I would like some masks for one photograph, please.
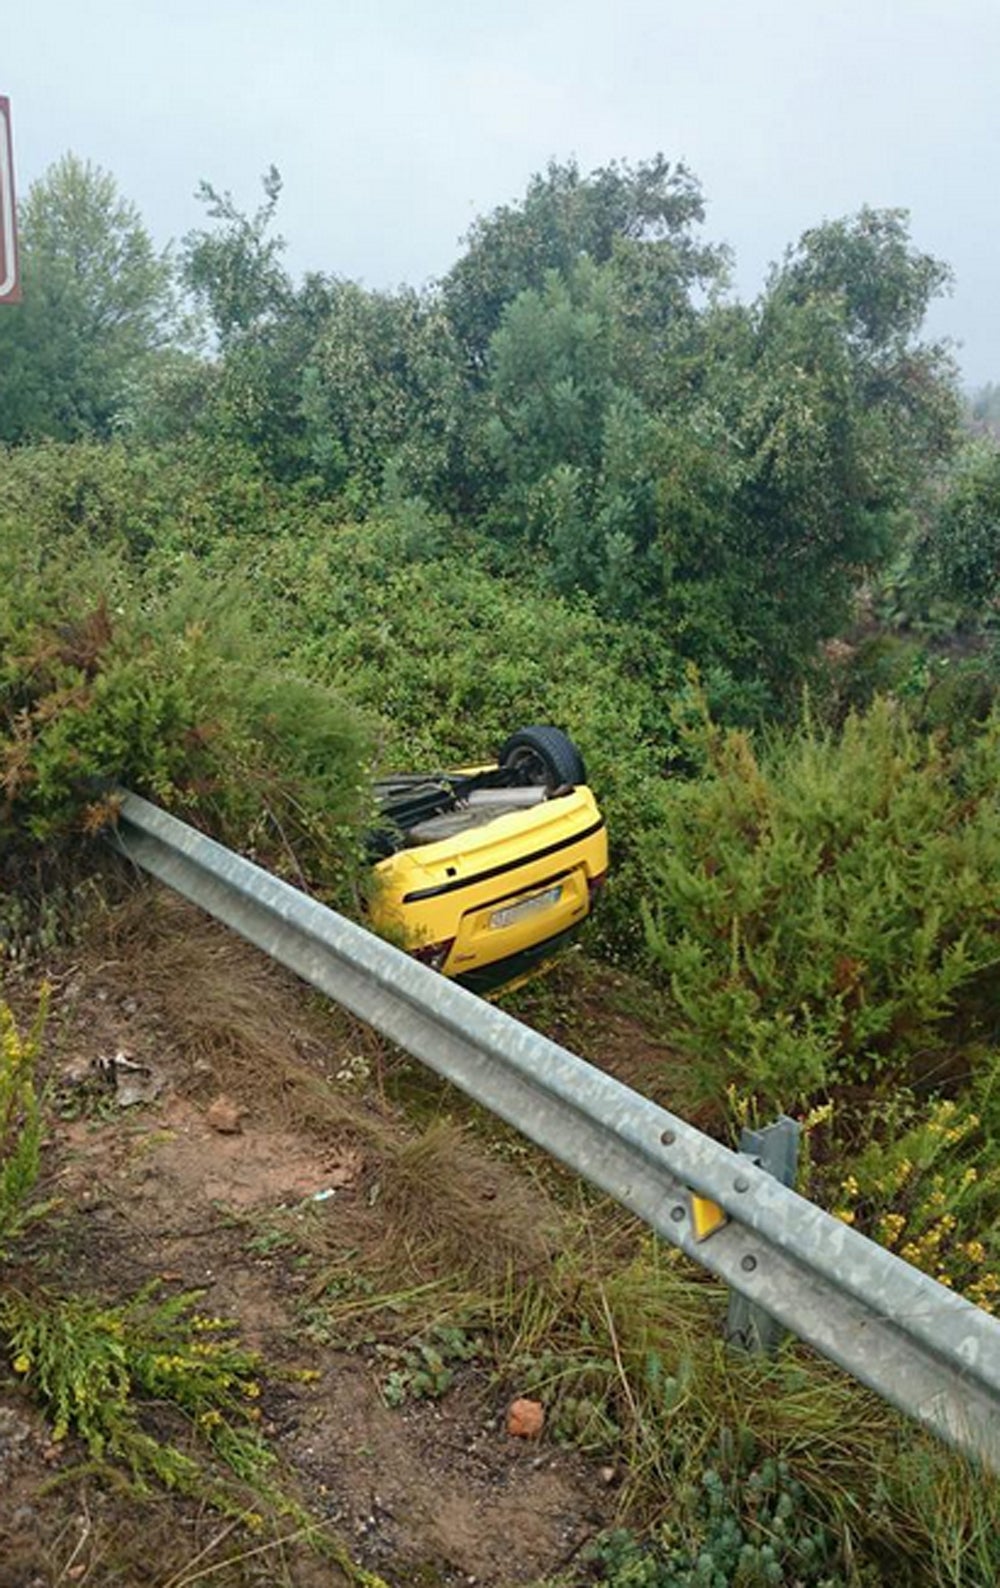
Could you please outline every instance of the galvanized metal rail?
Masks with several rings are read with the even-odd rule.
[[[957,1447],[1000,1472],[1000,1322],[777,1182],[770,1174],[589,1064],[133,793],[125,793],[115,840],[127,857],[207,911],[401,1046],[642,1218],[662,1236],[873,1390]],[[729,1221],[699,1242],[692,1226],[692,1196],[708,1198],[723,1207]]]

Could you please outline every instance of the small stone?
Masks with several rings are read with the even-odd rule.
[[[207,1109],[205,1116],[206,1122],[212,1129],[221,1134],[237,1134],[242,1132],[242,1111],[234,1101],[224,1094],[219,1094]]]
[[[507,1418],[507,1432],[511,1437],[536,1438],[541,1434],[544,1424],[544,1407],[537,1401],[525,1398],[518,1398],[509,1407]]]
[[[604,1466],[599,1469],[599,1476],[601,1481],[604,1485],[609,1486],[615,1482],[618,1476],[616,1468],[612,1466]]]

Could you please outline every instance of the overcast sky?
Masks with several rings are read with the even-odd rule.
[[[708,201],[706,236],[732,245],[740,295],[754,295],[770,263],[809,225],[870,205],[908,208],[915,242],[953,265],[955,294],[935,310],[929,330],[956,339],[965,380],[973,386],[1000,378],[1000,0],[502,0],[484,5],[448,0],[197,0],[10,0],[0,35],[0,92],[11,98],[20,191],[68,148],[112,171],[160,244],[181,236],[202,218],[193,191],[203,176],[251,209],[260,195],[258,176],[274,161],[285,181],[279,213],[291,270],[318,269],[380,286],[423,283],[448,269],[474,216],[517,197],[549,159],[575,156],[585,171],[619,157],[637,161],[661,150],[697,173]]]

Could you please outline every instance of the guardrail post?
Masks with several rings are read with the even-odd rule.
[[[741,1133],[739,1150],[787,1187],[794,1188],[796,1176],[801,1126],[799,1122],[781,1114],[777,1121],[758,1130],[744,1127]],[[724,1335],[729,1344],[754,1354],[775,1355],[786,1330],[769,1313],[737,1292],[731,1290]]]

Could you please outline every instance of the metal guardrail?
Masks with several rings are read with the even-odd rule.
[[[123,794],[116,844],[128,858],[200,906],[412,1054],[638,1215],[663,1237],[846,1371],[952,1444],[1000,1472],[1000,1322],[786,1187],[747,1157],[735,1153],[611,1077],[297,890],[132,793]],[[718,1203],[729,1220],[699,1241],[692,1216],[699,1196]]]

